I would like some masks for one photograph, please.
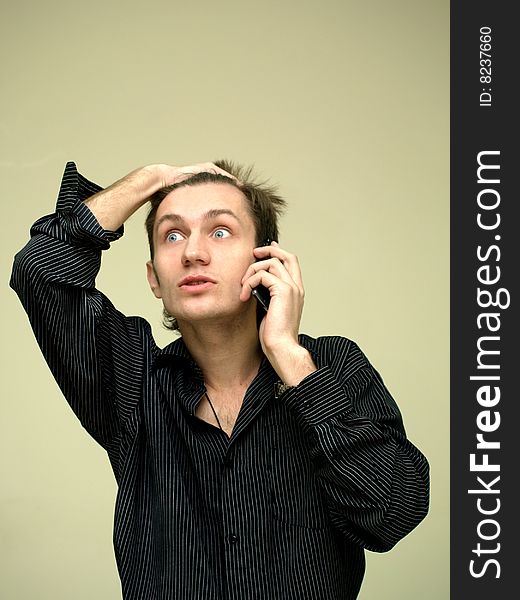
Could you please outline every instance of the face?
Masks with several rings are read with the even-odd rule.
[[[247,268],[255,259],[253,253],[256,238],[254,225],[248,210],[245,197],[235,186],[224,183],[206,183],[178,188],[165,197],[158,208],[154,226],[154,260],[147,263],[147,273],[150,287],[157,298],[161,298],[167,311],[175,316],[181,327],[183,323],[193,323],[242,317],[255,319],[256,307],[253,300],[245,303],[240,300],[241,280]]]

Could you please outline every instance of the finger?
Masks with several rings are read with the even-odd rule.
[[[260,246],[253,249],[254,253],[256,257],[261,258],[276,257],[281,261],[289,264],[298,262],[296,255],[293,254],[283,249],[278,245],[274,245],[277,243],[272,241],[271,245],[265,246]]]
[[[248,268],[242,279],[242,283],[249,277],[262,270],[273,274],[277,277],[288,283],[296,285],[296,283],[293,279],[283,263],[278,258],[270,258],[270,259],[259,261],[251,264]]]
[[[278,278],[272,274],[265,271],[261,271],[254,274],[244,281],[240,295],[240,300],[247,301],[251,296],[252,290],[260,285],[262,285],[271,291],[276,285],[285,285],[291,287],[285,282],[283,282]]]
[[[235,181],[241,183],[236,177],[224,170],[213,164],[214,163],[202,163],[193,165],[189,165],[177,168],[171,184],[179,183],[199,173],[203,173],[204,172],[222,175]]]
[[[224,176],[233,180],[237,183],[241,185],[242,185],[242,183],[238,178],[224,170],[218,168],[218,173]]]
[[[202,166],[201,172],[211,172],[225,176],[234,180],[240,183],[240,182],[235,176],[214,164],[210,162],[199,166]]]
[[[268,259],[269,257],[276,258],[282,263],[298,286],[303,292],[303,282],[300,265],[297,256],[284,250],[274,241],[270,246],[261,246],[254,249],[254,255],[260,259]]]
[[[243,294],[243,299],[247,299],[250,295],[251,289],[261,285],[265,286],[270,290],[271,296],[275,295],[278,293],[287,292],[295,298],[304,299],[304,291],[298,287],[291,277],[284,279],[271,272],[263,270],[261,270],[245,279],[242,285],[241,298]]]

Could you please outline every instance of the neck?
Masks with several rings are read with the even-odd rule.
[[[256,314],[254,320],[250,318],[243,322],[237,320],[222,322],[183,323],[179,322],[179,326],[184,342],[190,353],[202,371],[206,386],[210,390],[219,393],[223,390],[233,388],[247,388],[257,373],[263,356],[259,340],[256,322]]]

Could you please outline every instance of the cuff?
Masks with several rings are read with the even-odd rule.
[[[350,413],[353,409],[351,399],[354,389],[349,386],[345,386],[338,381],[329,367],[325,366],[312,373],[305,378],[296,386],[292,388],[282,395],[280,399],[296,416],[310,426],[316,426],[337,416]]]
[[[71,223],[71,232],[75,239],[86,238],[99,242],[102,248],[108,248],[111,242],[115,241],[123,235],[125,226],[121,226],[116,232],[104,230],[101,226],[92,212],[84,202],[80,201],[70,210],[70,215],[73,217]]]
[[[85,200],[104,188],[90,181],[81,175],[77,170],[76,164],[70,160],[66,165],[63,176],[58,196],[56,210],[58,212],[64,212],[72,209],[77,202]]]
[[[124,233],[124,226],[121,226],[116,232],[104,230],[101,226],[92,212],[83,201],[87,199],[104,188],[88,180],[78,172],[74,162],[67,162],[61,184],[56,207],[56,213],[68,221],[69,231],[72,242],[83,242],[87,240],[93,245],[102,249],[107,249],[112,242],[120,238]]]

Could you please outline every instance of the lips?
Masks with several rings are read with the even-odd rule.
[[[205,284],[212,284],[216,283],[214,279],[204,275],[188,275],[182,279],[179,283],[179,287],[191,287],[202,286]]]

